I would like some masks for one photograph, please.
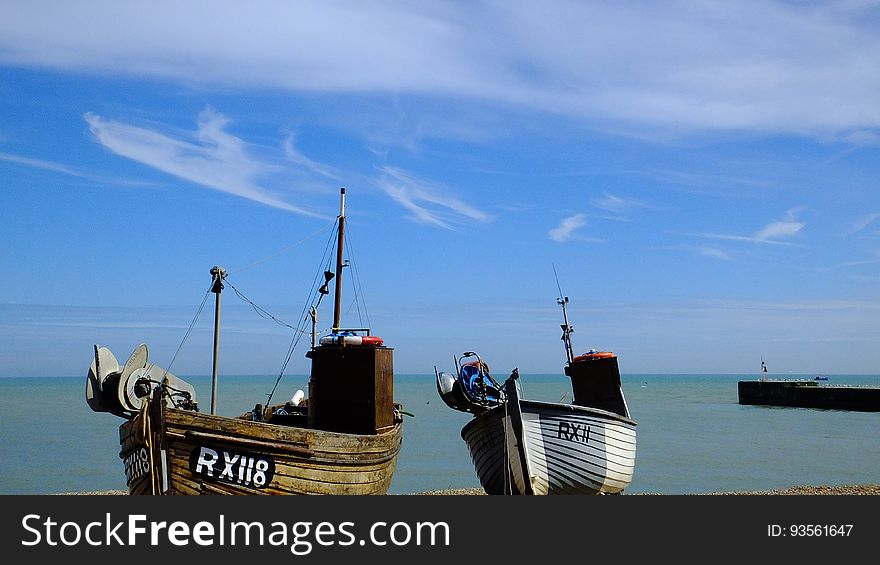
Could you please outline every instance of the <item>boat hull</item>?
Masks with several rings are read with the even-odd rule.
[[[843,410],[873,412],[880,412],[880,387],[840,386],[821,385],[814,381],[783,381],[766,380],[762,381],[738,381],[738,396],[739,404]]]
[[[141,495],[179,494],[282,495],[302,494],[363,495],[386,494],[392,481],[402,440],[402,422],[398,421],[383,433],[364,435],[324,431],[224,417],[166,407],[162,402],[153,402],[120,427],[120,456],[123,460],[130,494]]]
[[[509,404],[503,404],[476,417],[463,428],[461,434],[468,446],[480,482],[487,494],[534,494],[538,495],[581,494],[619,494],[632,480],[636,450],[636,422],[604,410],[581,406],[525,400],[519,400],[519,410],[511,410]]]

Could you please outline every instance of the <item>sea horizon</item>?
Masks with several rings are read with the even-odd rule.
[[[634,372],[621,372],[621,377],[662,376],[735,377],[745,377],[749,376],[760,377],[760,371],[752,373],[721,372],[717,373],[691,372],[652,372],[648,373]],[[812,378],[818,375],[824,376],[853,377],[876,377],[880,374],[870,373],[849,373],[813,372],[809,373],[797,372],[789,372],[787,373],[768,373],[767,377],[787,376]],[[0,374],[0,379],[13,378],[32,378],[36,379],[57,378],[85,378],[85,375],[71,374],[43,375],[8,375]],[[233,375],[220,375],[219,379],[232,378],[277,378],[277,375],[265,373],[255,373],[249,374],[237,373]],[[566,376],[560,371],[547,371],[543,372],[520,373],[524,376]],[[402,373],[394,377],[434,377],[434,373]],[[188,378],[212,378],[211,374],[203,373],[181,374]],[[309,378],[305,373],[298,375],[285,375],[282,379],[301,378]]]
[[[736,383],[744,375],[704,374],[622,374],[622,386],[633,418],[637,423],[637,454],[633,480],[626,493],[678,494],[766,490],[802,485],[880,484],[880,413],[738,405]],[[49,376],[0,378],[0,436],[3,454],[0,458],[0,494],[45,494],[125,489],[124,471],[119,457],[118,428],[124,419],[109,414],[92,412],[85,400],[85,377]],[[389,495],[481,487],[460,431],[472,416],[448,408],[438,396],[433,374],[403,374],[395,376],[395,398],[411,416],[405,416],[403,445]],[[278,376],[221,376],[218,380],[217,414],[236,417],[265,401]],[[561,374],[521,374],[524,397],[555,402],[570,401],[570,380]],[[308,377],[300,375],[283,378],[272,401],[286,401],[299,388],[307,390]],[[210,398],[211,376],[189,377],[202,410],[206,410]],[[880,375],[829,375],[831,383],[880,386]]]

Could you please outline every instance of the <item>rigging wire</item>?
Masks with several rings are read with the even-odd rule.
[[[164,372],[163,376],[163,380],[168,374],[183,346],[188,339],[211,293],[214,282],[212,279],[212,282],[205,294],[201,303],[184,336],[179,345],[178,348]]]
[[[268,261],[279,255],[283,254],[291,249],[300,245],[311,239],[330,227],[335,226],[335,223],[328,223],[319,229],[296,242],[292,243],[269,255],[261,259],[255,261],[249,264],[230,272],[239,273],[246,270]]]
[[[258,315],[264,318],[273,320],[277,324],[294,330],[294,335],[289,346],[287,355],[273,389],[268,395],[267,405],[271,399],[284,373],[301,338],[306,332],[304,327],[308,317],[301,315],[301,322],[298,327],[294,327],[273,315],[250,299],[227,279],[224,279],[240,299],[248,303]],[[184,345],[188,340],[205,306],[214,286],[213,280],[205,294],[176,351],[164,372],[163,377],[164,381],[174,364]],[[329,227],[335,228],[339,221],[337,217],[334,222],[326,225],[305,237],[261,259],[233,271],[235,273],[240,273],[267,261],[300,245],[318,235]],[[330,245],[337,230],[333,229],[321,260],[322,265],[327,261]],[[315,289],[320,270],[314,280],[311,288]],[[308,305],[303,308],[303,315],[307,312]],[[314,306],[320,302],[320,297]],[[310,290],[309,297],[314,291]]]
[[[332,230],[327,242],[319,264],[320,266],[316,273],[306,301],[300,316],[301,324],[298,328],[304,328],[309,318],[308,313],[309,306],[312,302],[312,297],[314,293],[318,293],[319,281],[323,274],[322,268],[325,263],[329,265],[329,259],[336,230]],[[275,383],[272,389],[267,395],[266,405],[269,405],[285,372],[300,341],[305,332],[299,329],[292,338],[289,346],[287,355],[282,365]],[[319,303],[323,295],[319,295],[317,300],[315,306]],[[338,217],[334,225],[334,229],[338,223]]]
[[[296,348],[303,335],[308,333],[304,325],[309,318],[303,318],[299,326],[295,327],[281,320],[253,302],[227,280],[227,284],[231,287],[239,298],[251,305],[258,314],[265,319],[271,319],[279,325],[286,327],[294,331],[295,334],[288,349],[288,353],[275,385],[272,390],[267,396],[267,406],[271,399]],[[323,295],[320,295],[317,302],[319,303]]]
[[[559,297],[562,298],[563,294],[556,269],[555,267],[555,263],[551,263],[556,281],[557,286],[559,294]]]
[[[299,317],[300,321],[296,327],[282,320],[254,302],[227,279],[226,282],[240,299],[250,305],[253,310],[262,318],[271,320],[279,325],[293,330],[294,334],[291,339],[286,356],[273,387],[267,395],[266,406],[270,403],[291,360],[303,336],[308,333],[306,326],[310,319],[309,306],[314,303],[316,309],[324,296],[319,291],[320,282],[324,271],[323,265],[327,265],[326,270],[330,271],[333,245],[336,240],[339,218],[337,217],[332,226],[320,263],[321,267],[316,273],[309,291],[308,297]],[[366,317],[368,326],[370,325],[369,316],[363,303],[360,279],[354,261],[347,261],[352,267],[352,286],[354,290],[354,299],[348,310],[355,308],[357,312],[359,323],[363,324],[363,317]],[[239,273],[275,257],[304,242],[316,236],[328,227],[324,226],[319,230],[300,240],[283,248],[277,252],[234,271]],[[350,235],[346,232],[345,237],[347,248],[351,249]],[[210,288],[199,309],[199,314],[204,306],[210,293]],[[363,313],[360,311],[363,304]]]
[[[363,296],[363,286],[360,281],[359,274],[355,261],[351,258],[350,263],[352,270],[352,282],[354,298],[353,304],[357,312],[359,324],[364,327],[361,311],[361,306],[363,306],[363,317],[367,319],[366,327],[372,327],[369,316]],[[350,239],[350,227],[345,235],[345,239],[347,248],[352,250],[348,255],[353,256],[353,248]],[[349,305],[349,310],[352,308]]]
[[[238,297],[249,304],[253,308],[256,313],[265,319],[271,319],[279,325],[289,328],[295,331],[299,331],[298,329],[287,323],[279,319],[261,307],[256,304],[235,287],[232,283],[225,279],[229,287],[232,288]]]

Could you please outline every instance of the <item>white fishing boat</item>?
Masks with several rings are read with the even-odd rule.
[[[564,373],[571,378],[574,399],[571,404],[522,399],[519,372],[515,368],[502,385],[489,374],[487,366],[475,352],[466,352],[456,360],[456,374],[435,370],[438,393],[450,408],[474,414],[474,418],[462,428],[461,435],[467,445],[482,487],[489,494],[551,495],[562,494],[619,494],[630,484],[634,471],[636,451],[636,422],[631,418],[621,386],[617,358],[613,353],[593,351],[573,357],[570,335],[574,329],[568,324],[565,308],[568,301],[567,297],[558,299],[564,314],[563,334],[568,360]]]

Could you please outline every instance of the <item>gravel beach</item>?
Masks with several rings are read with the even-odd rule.
[[[880,495],[880,485],[847,485],[843,486],[795,486],[785,489],[761,491],[722,492],[696,494],[697,496],[702,495]],[[461,489],[448,489],[417,493],[411,493],[408,495],[487,495],[481,488],[463,488]],[[106,490],[102,491],[58,493],[62,495],[126,495],[127,491],[117,490]],[[634,495],[663,495],[659,493],[639,493]]]
[[[785,489],[762,491],[724,492],[708,493],[701,493],[697,495],[880,495],[880,485],[849,485],[845,486],[795,486]],[[412,493],[420,495],[485,495],[484,490],[477,488],[467,488],[465,489],[453,489],[441,490],[423,493]],[[663,495],[659,493],[638,493],[632,495]]]

